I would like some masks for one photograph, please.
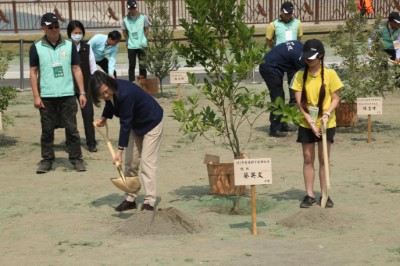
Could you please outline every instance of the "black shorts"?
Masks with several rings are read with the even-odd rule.
[[[312,129],[306,128],[300,126],[298,130],[298,133],[297,142],[302,143],[312,143],[322,141],[322,138],[318,138],[313,132]],[[332,127],[334,128],[328,128],[327,131],[327,141],[334,143],[334,137],[336,129],[336,127]]]

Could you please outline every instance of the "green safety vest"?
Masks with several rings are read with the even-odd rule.
[[[128,49],[137,49],[146,48],[147,46],[147,39],[144,33],[144,16],[143,14],[139,14],[136,18],[132,19],[129,15],[124,17],[125,26],[127,31],[128,37]]]
[[[386,23],[381,26],[380,35],[382,41],[384,45],[385,49],[394,50],[393,41],[397,40],[400,33],[400,30],[398,29],[397,29],[391,34],[390,35],[388,23]]]
[[[45,38],[40,40],[35,43],[39,59],[39,79],[40,97],[46,98],[53,97],[59,97],[72,96],[75,94],[71,64],[72,42],[61,37],[60,43],[54,48],[48,44]],[[58,76],[55,75],[55,64],[59,70],[62,67],[62,76],[60,75],[60,71],[56,72]]]
[[[277,19],[273,21],[275,28],[275,46],[279,44],[287,42],[286,41],[286,31],[292,31],[292,40],[297,40],[298,34],[299,24],[299,20],[297,19],[291,19],[290,23],[285,23],[284,21]]]

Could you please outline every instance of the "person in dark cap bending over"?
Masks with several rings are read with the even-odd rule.
[[[259,71],[265,82],[270,93],[271,101],[274,102],[279,97],[285,100],[285,94],[283,84],[284,73],[292,71],[296,72],[305,66],[304,61],[300,59],[301,57],[303,46],[299,41],[287,41],[289,42],[282,43],[272,48],[264,57],[264,63],[260,64]],[[269,119],[270,123],[270,128],[269,135],[275,137],[283,137],[287,136],[287,132],[291,130],[289,125],[281,122],[281,117],[276,118],[271,111]],[[289,79],[287,83],[291,83]]]
[[[41,137],[41,153],[42,159],[36,172],[40,174],[49,172],[55,159],[54,146],[54,131],[57,126],[59,116],[66,130],[66,137],[69,144],[69,161],[73,164],[76,171],[84,171],[86,170],[82,157],[82,153],[80,143],[80,136],[77,127],[76,115],[77,111],[77,105],[75,94],[74,77],[79,90],[79,104],[82,109],[85,105],[87,100],[85,94],[82,71],[81,73],[80,60],[77,50],[71,41],[61,36],[59,22],[55,14],[47,13],[41,17],[41,29],[45,34],[42,39],[35,42],[30,48],[30,78],[34,101],[34,106],[39,109],[42,130]]]

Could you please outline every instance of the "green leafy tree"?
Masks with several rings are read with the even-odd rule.
[[[329,41],[330,46],[334,48],[335,54],[340,56],[343,61],[339,64],[333,64],[329,66],[336,70],[341,79],[344,84],[344,88],[340,90],[340,94],[341,102],[350,103],[355,103],[358,97],[363,97],[380,96],[384,97],[385,93],[398,90],[400,82],[396,79],[400,74],[400,68],[399,64],[388,64],[388,56],[384,51],[383,43],[380,39],[379,29],[383,26],[381,16],[378,16],[372,27],[367,25],[367,21],[365,17],[361,16],[355,1],[348,1],[346,7],[349,16],[343,25],[338,25],[335,31],[330,32]],[[269,103],[269,110],[273,112],[275,116],[283,115],[283,121],[298,124],[301,113],[283,103],[282,99],[278,99],[273,103]],[[367,39],[371,36],[372,42],[371,44],[373,53],[369,49]]]
[[[380,39],[379,32],[380,27],[384,26],[379,15],[372,27],[371,32],[369,31],[366,18],[360,15],[360,11],[357,8],[355,1],[348,1],[346,6],[349,16],[344,25],[337,26],[336,31],[331,32],[329,40],[330,45],[334,48],[336,54],[342,58],[342,63],[332,65],[339,75],[345,86],[340,92],[341,101],[348,103],[355,103],[358,97],[383,96],[388,91],[393,91],[397,89],[394,78],[398,70],[398,66],[388,67],[388,56],[384,51],[383,45]],[[372,54],[369,50],[367,41],[368,37],[372,37]],[[366,56],[368,54],[372,55],[370,57]]]
[[[148,15],[150,26],[149,46],[146,52],[147,57],[146,61],[148,71],[158,78],[160,81],[161,94],[163,91],[163,87],[162,80],[169,75],[170,71],[178,70],[178,60],[173,48],[173,34],[174,32],[170,22],[170,15],[168,5],[169,0],[146,0],[148,11]]]
[[[1,86],[0,89],[0,113],[4,113],[7,109],[11,101],[16,98],[16,93],[15,88],[14,88],[10,86]],[[9,62],[12,60],[12,56],[9,52],[5,51],[2,48],[2,43],[0,43],[0,80],[4,80],[4,76],[7,71],[9,66]],[[7,125],[11,125],[13,124],[13,120],[9,116],[4,114],[3,116],[2,114],[2,123],[5,128]]]
[[[206,98],[208,105],[200,107],[198,93],[189,97],[187,106],[182,100],[173,102],[173,118],[181,122],[180,130],[185,134],[191,135],[193,140],[199,135],[211,142],[231,150],[235,159],[239,158],[246,148],[251,139],[253,125],[266,108],[266,91],[258,93],[249,90],[242,83],[248,76],[252,69],[260,63],[265,52],[265,47],[259,47],[253,38],[254,28],[246,26],[244,14],[245,1],[228,0],[224,1],[209,1],[185,0],[188,11],[193,19],[191,24],[185,19],[180,19],[180,25],[185,31],[185,35],[188,39],[188,43],[178,43],[176,47],[180,56],[184,58],[189,68],[200,64],[204,69],[206,76],[201,84],[192,72],[188,74],[189,82],[198,89],[199,93]]]
[[[297,105],[293,106],[289,105],[289,104],[284,102],[284,100],[280,97],[279,97],[273,102],[268,103],[268,110],[274,114],[274,118],[277,118],[281,116],[281,122],[283,123],[290,124],[294,124],[298,126],[299,126],[303,115],[299,109]]]
[[[200,65],[204,68],[206,76],[201,84],[192,72],[188,74],[189,82],[199,90],[195,95],[189,96],[187,107],[182,100],[173,102],[173,118],[181,123],[180,130],[194,139],[199,135],[216,145],[231,149],[235,159],[241,158],[251,140],[253,126],[256,121],[266,110],[266,99],[268,95],[265,89],[262,93],[252,92],[242,84],[252,70],[261,63],[266,47],[259,47],[253,38],[254,27],[249,27],[244,23],[245,19],[245,0],[204,1],[192,0],[185,0],[188,11],[193,19],[191,24],[185,19],[180,19],[180,25],[185,31],[185,35],[188,39],[188,43],[180,43],[176,45],[179,55],[183,57],[189,67]],[[237,196],[232,212],[238,214],[240,195],[237,189]],[[199,93],[208,100],[204,107],[199,106]]]

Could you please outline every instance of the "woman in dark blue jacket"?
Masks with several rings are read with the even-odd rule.
[[[163,109],[154,98],[149,95],[136,84],[126,80],[114,79],[105,73],[100,71],[96,71],[90,80],[90,87],[94,104],[99,108],[101,99],[105,101],[105,106],[101,118],[95,122],[100,126],[104,126],[107,119],[111,119],[114,115],[120,119],[120,130],[119,135],[118,148],[116,152],[115,161],[122,162],[122,154],[125,148],[127,149],[125,156],[125,167],[124,172],[126,176],[138,176],[139,168],[140,163],[140,175],[144,184],[145,196],[141,210],[154,210],[154,206],[156,201],[156,180],[158,156],[163,128]],[[124,211],[137,208],[135,200],[137,196],[137,192],[128,194],[126,198],[119,206],[114,209],[117,211]]]

